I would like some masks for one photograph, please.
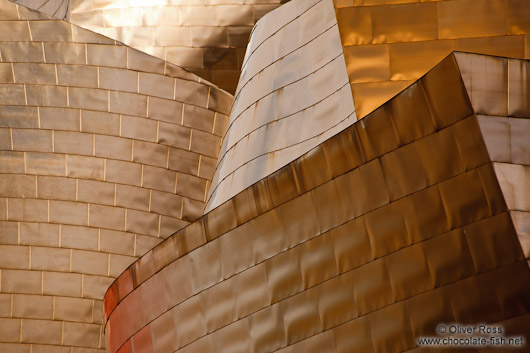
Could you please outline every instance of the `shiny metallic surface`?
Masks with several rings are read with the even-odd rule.
[[[208,198],[207,211],[216,207],[256,182],[271,174],[356,121],[356,117],[348,80],[334,9],[331,2],[326,0],[288,3],[263,18],[255,27],[248,47],[240,81],[228,123],[228,128],[222,142],[221,151]],[[284,184],[277,186],[279,193],[284,192]]]
[[[243,69],[233,106],[233,96],[180,67],[87,30],[5,0],[0,0],[0,352],[36,353],[157,352],[436,352],[438,348],[418,347],[417,337],[436,336],[439,323],[503,325],[505,336],[527,335],[530,322],[530,158],[529,61],[449,51],[460,49],[516,57],[525,55],[529,8],[523,0],[470,1],[360,0],[294,0],[264,17],[254,29],[246,54],[237,45],[237,62]],[[170,38],[183,45],[173,31],[188,30],[191,49],[204,48],[191,62],[204,65],[209,50],[238,27],[246,37],[263,3],[258,0],[242,4],[196,1],[83,1],[74,1],[81,20],[140,44]],[[220,65],[212,72],[225,70],[234,84],[239,71]],[[262,14],[280,5],[277,0],[262,8]],[[63,3],[51,0],[47,8],[58,10]],[[36,9],[43,4],[36,0],[30,3]],[[140,32],[149,27],[153,37]]]
[[[523,0],[442,0],[421,1],[417,0],[334,0],[348,71],[358,117],[364,117],[423,75],[454,50],[517,58],[529,58],[528,35],[530,31],[528,3]]]
[[[457,53],[451,54],[419,80],[368,116],[318,145],[277,172],[253,184],[152,249],[120,275],[105,294],[105,335],[109,352],[375,352],[432,351],[417,346],[417,337],[435,336],[438,323],[486,323],[502,325],[507,335],[527,335],[530,318],[530,270],[528,266],[528,161],[529,155],[527,113],[499,117],[498,112],[523,104],[528,78],[524,74],[529,61]],[[508,92],[507,86],[521,88]]]
[[[105,347],[102,325],[103,294],[114,279],[135,260],[173,233],[201,216],[233,97],[224,91],[179,67],[126,46],[108,38],[5,0],[0,0],[0,337],[0,352],[102,352]]]
[[[233,94],[236,88],[245,51],[252,28],[258,19],[287,0],[255,0],[251,1],[235,0],[231,1],[209,0],[187,1],[179,0],[138,1],[134,0],[70,0],[70,22],[114,39],[185,68]]]

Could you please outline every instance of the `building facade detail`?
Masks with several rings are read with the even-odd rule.
[[[498,350],[520,352],[528,350],[530,319],[530,58],[527,49],[530,7],[525,0],[228,0],[0,0],[0,353],[249,353],[434,352],[448,347],[425,347],[422,338],[460,337],[439,330],[444,325],[488,325],[503,328],[502,338],[521,337],[528,342]]]

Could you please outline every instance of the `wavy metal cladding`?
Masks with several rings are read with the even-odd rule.
[[[411,0],[334,0],[345,55],[356,108],[359,118],[364,117],[428,71],[453,50],[463,51],[517,58],[530,58],[529,42],[530,26],[530,4],[524,0],[437,0],[427,1]]]
[[[416,338],[435,335],[438,323],[495,323],[503,325],[506,335],[527,335],[530,321],[530,270],[528,264],[528,198],[521,195],[529,184],[530,139],[524,138],[530,131],[528,101],[528,61],[456,53],[446,58],[426,75],[371,114],[316,147],[271,176],[256,183],[155,247],[118,277],[105,295],[106,340],[109,352],[199,352],[203,353],[274,352],[418,352]],[[513,126],[515,135],[506,133]]]
[[[223,138],[220,156],[212,183],[206,209],[211,210],[234,196],[242,190],[276,171],[356,121],[356,117],[333,5],[330,0],[291,1],[268,14],[258,22],[254,30],[248,47],[234,104],[231,111],[228,130]]]
[[[0,8],[0,352],[100,352],[105,348],[102,333],[102,301],[104,293],[115,277],[136,259],[168,236],[202,215],[207,186],[213,174],[221,138],[226,126],[232,96],[178,67],[66,22],[54,19],[5,0],[1,0]]]
[[[241,66],[251,30],[258,19],[288,0],[158,0],[154,1],[124,0],[71,0],[71,22],[99,33],[103,34],[185,68],[226,90],[233,93],[237,85]]]

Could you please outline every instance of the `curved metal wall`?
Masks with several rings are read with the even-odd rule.
[[[115,0],[71,0],[71,22],[120,41],[126,44],[161,58],[185,68],[226,90],[233,93],[237,86],[241,65],[251,30],[256,21],[266,13],[277,7],[287,0],[263,0],[245,1],[241,0],[225,1],[204,1],[159,0],[155,1]]]
[[[232,98],[229,94],[178,67],[66,22],[54,20],[6,0],[0,0],[0,343],[1,352],[99,352],[105,348],[102,333],[102,301],[104,293],[115,277],[135,260],[163,239],[202,215],[207,188],[213,173]]]
[[[223,138],[220,156],[208,198],[207,210],[213,209],[249,186],[297,158],[312,148],[356,121],[356,117],[333,5],[331,0],[292,1],[260,19],[254,30],[248,48],[235,100],[230,114],[229,127]]]
[[[530,49],[527,36],[530,32],[530,22],[528,14],[529,3],[524,0],[437,0],[429,1],[407,0],[334,0],[338,23],[358,117],[362,118],[388,100],[423,75],[447,55],[454,50],[518,58],[530,58]]]
[[[417,347],[416,337],[439,335],[435,331],[438,323],[496,323],[503,326],[507,336],[528,334],[530,315],[530,270],[521,245],[525,238],[524,227],[514,228],[511,195],[499,175],[492,155],[510,145],[517,148],[518,163],[529,158],[529,139],[498,140],[504,133],[486,133],[477,112],[498,123],[497,108],[524,101],[529,92],[498,90],[495,65],[459,65],[452,54],[422,78],[375,112],[321,144],[272,175],[256,183],[154,248],[121,274],[105,294],[106,341],[110,352],[313,352],[381,352],[426,351]],[[467,76],[472,75],[471,82],[493,82],[492,86],[478,85],[466,91]],[[523,75],[509,82],[517,87],[526,87],[528,77]],[[526,109],[517,115],[521,123],[530,117]],[[514,68],[528,67],[528,62],[511,62]],[[523,189],[528,177],[517,181]],[[516,206],[528,210],[527,201]],[[500,104],[479,106],[492,100]]]

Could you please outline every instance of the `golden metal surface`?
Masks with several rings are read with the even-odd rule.
[[[508,104],[523,101],[524,89],[508,93],[503,87],[528,84],[520,75],[506,76],[507,70],[521,70],[529,61],[456,53],[450,55],[418,81],[371,114],[327,140],[268,177],[251,186],[155,247],[115,280],[105,295],[106,344],[110,352],[159,351],[198,352],[424,352],[425,348],[417,347],[417,337],[435,336],[438,323],[485,323],[502,325],[508,335],[526,335],[530,313],[530,270],[528,266],[528,180],[529,136],[529,115],[498,117],[497,112],[503,105],[485,104],[485,99]],[[403,128],[409,120],[419,122],[410,132]],[[381,136],[393,136],[387,144],[379,145]],[[508,77],[501,86],[496,86],[498,78]],[[441,103],[452,98],[451,106]],[[489,85],[474,85],[487,80]]]
[[[248,48],[234,104],[231,111],[227,131],[223,138],[221,152],[208,198],[207,211],[213,209],[249,186],[282,167],[354,122],[356,118],[344,62],[333,6],[328,0],[314,0],[304,2],[288,3],[265,17],[256,25]],[[283,187],[278,186],[279,193],[284,193]]]
[[[70,22],[114,39],[185,68],[229,92],[234,93],[238,82],[241,66],[250,34],[255,23],[265,14],[279,6],[287,0],[219,1],[190,1],[160,0],[148,2],[114,0],[110,1],[92,0],[70,0]]]
[[[293,1],[258,22],[244,58],[242,39],[257,18],[280,3],[223,4],[120,1],[76,1],[78,19],[113,33],[110,39],[4,0],[0,0],[0,351],[93,353],[106,349],[110,352],[374,352],[431,351],[417,346],[416,337],[436,334],[437,323],[495,323],[503,326],[507,335],[525,335],[530,321],[529,216],[530,161],[527,60],[456,53],[429,69],[454,48],[522,58],[527,50],[526,4],[519,0],[471,1],[335,0],[335,12],[331,0]],[[231,95],[178,67],[115,42],[118,37],[141,46],[164,48],[164,56],[182,56],[190,64],[211,65],[213,74],[232,75],[219,81],[229,85],[239,64],[244,68],[230,117]],[[363,119],[357,123],[351,93]],[[51,0],[48,6],[56,11],[65,3]]]
[[[207,189],[210,183],[233,96],[179,67],[74,25],[31,10],[6,0],[0,0],[0,347],[0,352],[102,352],[105,348],[102,326],[103,295],[108,286],[129,265],[163,239],[202,215]]]
[[[530,32],[527,15],[528,7],[526,2],[519,0],[435,0],[426,2],[413,0],[388,0],[372,1],[334,0],[339,27],[358,118],[364,117],[423,75],[454,50],[518,58],[528,58],[527,36]]]

